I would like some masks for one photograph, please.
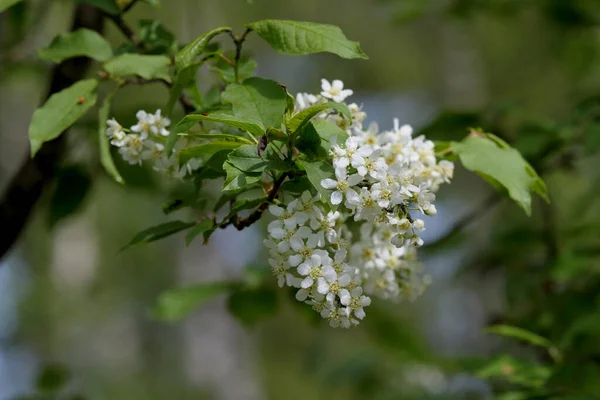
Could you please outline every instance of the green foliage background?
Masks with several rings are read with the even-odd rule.
[[[9,346],[26,346],[47,369],[37,378],[41,386],[91,398],[132,399],[262,398],[405,399],[415,398],[594,399],[600,395],[598,280],[600,217],[598,194],[600,133],[599,4],[592,0],[443,0],[219,1],[170,0],[158,8],[136,6],[127,20],[158,20],[185,42],[207,30],[224,25],[239,30],[250,21],[273,18],[313,21],[340,25],[349,38],[358,39],[371,61],[349,61],[327,54],[298,58],[276,54],[254,36],[244,46],[257,57],[260,75],[287,84],[290,92],[318,90],[319,78],[340,78],[362,98],[371,118],[383,120],[399,115],[436,141],[462,140],[469,128],[482,127],[519,149],[547,183],[552,205],[534,198],[532,218],[475,176],[459,170],[454,183],[440,192],[439,231],[431,223],[431,244],[419,251],[435,280],[425,297],[412,304],[389,304],[370,307],[367,320],[357,330],[333,330],[304,316],[304,312],[270,280],[260,285],[265,260],[259,254],[243,257],[249,268],[242,272],[218,248],[227,248],[227,238],[203,249],[198,241],[185,250],[182,236],[117,253],[138,232],[165,219],[158,205],[166,192],[179,193],[182,189],[158,180],[151,172],[116,163],[129,187],[118,186],[102,172],[97,155],[95,116],[88,114],[69,135],[70,152],[52,190],[38,207],[18,250],[5,266],[16,276],[28,275],[20,297],[18,329],[10,335]],[[28,121],[44,90],[50,65],[38,60],[35,53],[68,27],[71,1],[30,1],[16,5],[2,15],[0,74],[0,188],[7,181],[25,148]],[[226,299],[215,290],[198,316],[179,326],[158,322],[147,311],[170,300],[160,293],[175,286],[226,280],[247,282],[247,288]],[[112,107],[118,120],[129,123],[137,110],[161,107],[170,94],[160,85],[124,88]],[[213,358],[189,358],[198,341],[216,341],[223,323],[232,338]],[[236,380],[238,369],[223,367],[225,378],[205,370],[229,363],[240,364],[245,380]],[[199,84],[206,89],[218,78],[201,69]],[[398,95],[411,99],[409,110],[392,106]],[[122,42],[119,33],[107,23],[108,38],[115,44]],[[21,369],[11,373],[27,378],[37,375]],[[82,197],[83,203],[60,200]],[[227,310],[240,319],[232,321]]]

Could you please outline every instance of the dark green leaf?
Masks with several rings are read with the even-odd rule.
[[[243,84],[230,84],[223,93],[221,97],[224,103],[231,103],[234,115],[240,120],[249,123],[257,125],[261,128],[261,133],[255,136],[260,136],[265,132],[268,127],[280,128],[281,127],[286,106],[286,95],[284,89],[274,81],[257,78],[250,78],[245,80]]]
[[[176,73],[187,67],[193,63],[195,58],[204,52],[209,41],[215,36],[225,32],[231,31],[231,28],[227,27],[220,27],[204,33],[184,47],[184,48],[177,53],[175,57],[175,67]]]
[[[215,204],[213,211],[216,212],[224,205],[235,198],[243,193],[247,192],[254,189],[256,189],[252,187],[246,187],[226,192],[222,194]]]
[[[173,54],[174,50],[176,50],[176,45],[175,36],[158,21],[152,20],[140,20],[139,23],[140,28],[139,33],[139,40],[143,43],[145,52],[149,54]]]
[[[179,199],[176,199],[167,201],[161,203],[161,209],[165,215],[168,215],[172,213],[181,209],[186,206],[186,202],[183,200]]]
[[[301,152],[312,158],[320,158],[327,157],[328,153],[327,148],[322,145],[321,137],[319,135],[313,124],[309,122],[308,124],[302,126],[297,133],[296,148]]]
[[[258,154],[257,145],[244,145],[229,154],[228,158],[228,162],[235,167],[246,172],[257,173],[261,173],[267,170],[289,171],[292,167],[283,160],[280,157],[275,151],[272,146],[269,145],[262,158]]]
[[[323,201],[330,202],[331,191],[322,187],[321,181],[328,178],[335,179],[335,172],[332,166],[328,162],[322,161],[298,161],[298,164],[306,171],[308,179],[309,179],[313,186],[321,195]]]
[[[309,123],[312,118],[328,109],[334,109],[341,113],[349,122],[353,119],[350,111],[346,105],[342,103],[330,102],[324,103],[315,105],[303,110],[292,117],[287,124],[288,131],[295,132],[300,129],[305,125]]]
[[[494,358],[476,371],[475,375],[481,378],[501,377],[512,383],[532,388],[541,388],[551,375],[551,368],[534,362],[519,360],[507,355],[503,355]]]
[[[169,290],[161,294],[158,299],[156,308],[152,314],[158,319],[169,322],[174,322],[179,320],[188,315],[196,309],[219,295],[227,292],[233,289],[235,285],[229,282],[214,282],[210,283],[201,284],[189,287]]]
[[[166,115],[170,115],[175,104],[179,99],[185,88],[196,85],[196,75],[197,71],[204,62],[205,61],[200,61],[191,64],[183,69],[176,75],[175,81],[169,92],[169,97],[165,110]]]
[[[66,385],[70,378],[69,370],[63,365],[59,364],[50,364],[45,366],[36,379],[36,387],[38,391],[48,393],[55,393],[62,389]]]
[[[226,179],[221,190],[225,191],[238,190],[244,188],[261,180],[262,173],[250,173],[239,169],[232,165],[228,162],[223,163],[223,167],[226,173]]]
[[[260,136],[265,132],[260,126],[243,120],[235,116],[222,113],[214,113],[210,115],[206,114],[190,114],[185,117],[178,124],[174,132],[179,133],[186,132],[195,124],[199,121],[206,121],[220,123],[240,129],[244,130],[256,136]]]
[[[206,220],[196,224],[196,225],[186,236],[186,244],[189,246],[194,239],[200,234],[202,234],[207,231],[214,227],[214,222],[211,220]]]
[[[124,77],[134,75],[139,76],[145,79],[162,79],[170,83],[171,79],[169,72],[169,68],[170,62],[169,58],[161,55],[122,54],[104,64],[104,69],[111,75],[117,77]]]
[[[96,91],[98,83],[96,79],[89,79],[80,81],[69,87],[51,96],[46,103],[34,112],[29,128],[29,136],[31,147],[31,157],[35,155],[43,143],[55,139],[64,131],[74,123],[90,108],[97,102]]]
[[[362,51],[358,42],[348,40],[340,28],[333,25],[315,23],[284,20],[262,20],[246,25],[252,29],[277,51],[286,54],[310,54],[322,52],[328,52],[336,54],[343,58],[358,58],[367,59],[368,57]]]
[[[251,141],[243,137],[230,134],[213,133],[203,134],[197,134],[195,133],[188,135],[194,138],[203,139],[210,139],[215,140],[228,141],[239,142],[243,144],[252,144]],[[185,135],[184,133],[179,135]]]
[[[505,145],[500,146],[498,142],[487,136],[469,136],[461,142],[452,142],[452,149],[459,157],[465,168],[489,178],[506,188],[511,198],[517,202],[525,211],[527,215],[531,215],[531,191],[535,191],[543,198],[548,200],[545,184],[533,169],[523,158],[518,151]]]
[[[60,220],[74,213],[80,209],[86,196],[88,193],[92,183],[91,178],[86,171],[81,168],[74,166],[62,168],[57,175],[57,184],[52,196],[50,203],[49,216],[49,221],[51,228]]]
[[[193,223],[178,221],[171,221],[147,229],[139,233],[132,239],[130,243],[120,250],[122,251],[132,246],[142,243],[149,243],[169,236],[196,225]]]
[[[106,172],[117,182],[123,184],[124,181],[115,164],[111,154],[109,139],[106,134],[107,124],[109,117],[112,100],[117,90],[115,89],[106,96],[99,111],[99,139],[100,161]]]
[[[54,38],[48,47],[38,50],[38,54],[41,59],[47,60],[59,63],[66,59],[81,56],[86,56],[99,61],[105,61],[109,59],[113,56],[113,52],[109,43],[98,33],[88,29],[82,28],[70,33],[64,33]]]
[[[244,324],[250,326],[254,325],[262,320],[275,314],[278,308],[277,295],[273,290],[262,288],[252,290],[239,290],[230,295],[228,299],[228,308],[232,315],[238,318]]]

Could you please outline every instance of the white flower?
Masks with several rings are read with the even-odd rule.
[[[149,114],[145,111],[141,110],[136,113],[136,117],[139,122],[131,127],[131,131],[138,133],[142,139],[146,139],[150,131],[150,128],[154,121],[154,116],[151,114]]]
[[[155,114],[151,116],[151,123],[150,128],[151,132],[157,135],[168,136],[169,132],[166,128],[170,125],[171,121],[167,118],[161,115],[161,111],[159,108],[155,113]]]
[[[299,225],[303,225],[308,219],[308,215],[303,212],[296,212],[294,208],[297,203],[290,203],[286,209],[273,205],[269,206],[270,213],[282,220],[288,229],[293,229]]]
[[[309,259],[307,259],[302,263],[298,266],[297,270],[300,275],[305,277],[302,281],[301,288],[306,289],[312,287],[315,282],[322,276],[322,266],[330,265],[331,259],[327,256],[322,257],[321,255],[317,254],[312,254]]]
[[[304,93],[298,93],[296,97],[296,101],[295,106],[296,111],[301,111],[312,106],[312,105],[316,104],[318,99],[315,95]]]
[[[310,221],[310,227],[315,231],[317,235],[319,240],[318,245],[323,246],[326,244],[325,239],[331,243],[334,242],[335,238],[337,234],[334,228],[337,220],[340,216],[340,213],[336,211],[337,212],[330,211],[325,215],[320,207],[315,206],[313,215]]]
[[[351,197],[354,190],[350,187],[357,185],[362,179],[359,174],[354,174],[348,177],[347,178],[347,173],[345,168],[337,168],[335,171],[337,181],[332,179],[323,179],[320,185],[326,189],[336,189],[331,195],[331,199],[330,200],[332,204],[336,205],[341,203],[344,197],[344,195],[348,196],[349,192]]]
[[[372,147],[367,145],[361,146],[358,138],[354,137],[349,137],[345,143],[345,148],[343,148],[334,144],[332,148],[334,159],[334,168],[344,168],[348,166],[353,162],[360,162],[365,157],[369,156],[373,151]]]
[[[323,78],[321,81],[321,86],[322,90],[321,95],[326,98],[331,99],[336,102],[343,102],[345,99],[353,94],[353,91],[349,89],[344,89],[344,83],[340,80],[335,80],[331,83]]]
[[[364,157],[357,157],[353,158],[352,162],[352,166],[357,169],[358,174],[363,177],[367,176],[367,175],[376,180],[381,180],[385,179],[386,173],[388,166],[384,159],[381,156],[382,151],[383,150],[379,149],[372,152],[369,156]]]
[[[350,310],[351,310],[358,319],[362,320],[366,315],[363,308],[371,304],[371,299],[367,296],[363,295],[362,287],[358,286],[349,291],[346,289],[342,289],[340,292],[340,302]]]
[[[146,160],[150,160],[157,161],[163,158],[165,154],[164,149],[164,145],[150,141],[147,141],[146,144],[148,149],[143,151],[141,155],[142,159]]]
[[[317,236],[312,234],[305,240],[299,237],[292,237],[290,240],[290,245],[295,253],[289,257],[288,261],[291,265],[295,267],[304,261],[308,260],[315,252],[315,248],[317,245],[318,240]]]

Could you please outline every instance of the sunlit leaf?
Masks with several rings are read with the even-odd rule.
[[[145,79],[162,79],[170,83],[171,79],[169,73],[169,68],[170,62],[169,58],[161,55],[122,54],[104,64],[104,69],[111,75],[117,77],[125,77],[135,75]]]

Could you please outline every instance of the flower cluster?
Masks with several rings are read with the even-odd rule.
[[[178,151],[187,146],[185,139],[179,139],[175,145],[172,154],[168,157],[165,149],[166,139],[171,132],[167,129],[172,121],[161,115],[160,109],[153,114],[141,110],[136,113],[137,123],[128,129],[124,128],[114,119],[108,120],[106,133],[112,146],[118,147],[120,154],[125,161],[133,165],[137,164],[141,165],[143,160],[152,161],[154,170],[167,173],[177,178],[181,179],[190,174],[200,166],[196,159],[191,159],[184,166],[179,165]]]
[[[323,113],[317,117],[335,123],[349,135],[345,140],[330,140],[331,161],[335,171],[335,178],[322,179],[321,186],[332,191],[329,202],[312,198],[308,192],[285,207],[271,206],[270,211],[278,218],[269,225],[269,238],[265,242],[271,253],[270,263],[281,284],[298,288],[297,299],[308,303],[334,326],[349,327],[365,316],[363,308],[370,304],[370,295],[388,299],[414,298],[422,292],[427,282],[419,273],[414,250],[424,243],[417,233],[425,229],[424,221],[412,214],[436,215],[437,211],[434,204],[435,194],[441,184],[449,182],[453,175],[454,165],[450,162],[436,160],[433,143],[422,136],[412,138],[413,129],[407,125],[401,126],[395,118],[393,130],[380,132],[375,123],[365,129],[363,122],[366,116],[361,107],[354,103],[348,105],[353,117],[351,124],[337,113]],[[318,95],[300,93],[296,99],[297,111],[327,101],[343,102],[354,92],[344,88],[342,81],[322,81],[322,92]],[[360,226],[360,237],[354,242],[347,227],[351,222]],[[338,210],[330,211],[329,203]]]

